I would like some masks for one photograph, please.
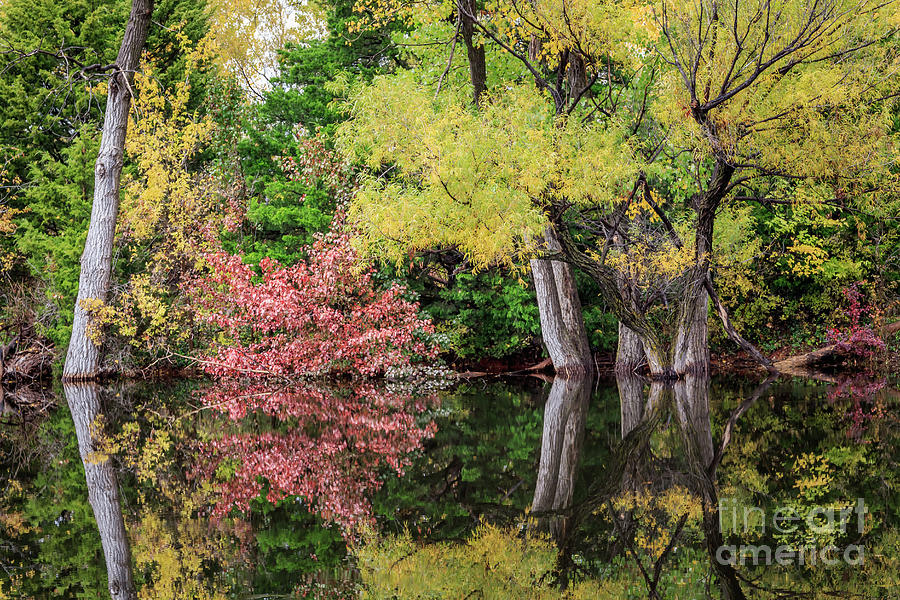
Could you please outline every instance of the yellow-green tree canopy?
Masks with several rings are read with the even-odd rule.
[[[775,192],[799,201],[817,202],[841,195],[864,195],[870,205],[897,188],[892,168],[898,155],[891,133],[896,88],[898,4],[869,1],[752,1],[679,3],[501,2],[487,3],[476,24],[487,47],[521,60],[519,80],[495,87],[478,111],[453,89],[435,94],[436,83],[406,74],[384,77],[355,93],[348,105],[352,118],[342,131],[342,147],[358,151],[378,174],[366,180],[351,212],[371,248],[395,258],[412,249],[446,245],[458,246],[478,264],[515,260],[553,212],[568,209],[609,211],[627,201],[639,172],[667,189],[658,190],[662,201],[708,192],[710,169],[717,160],[734,171],[717,194],[755,197]],[[435,5],[374,2],[369,14],[420,15],[422,23],[435,16]],[[563,83],[573,52],[582,57],[590,90],[585,93]]]

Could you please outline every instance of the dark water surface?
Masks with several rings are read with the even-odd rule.
[[[668,387],[635,378],[544,382],[531,378],[505,381],[472,381],[444,391],[427,391],[431,386],[255,387],[214,388],[187,381],[112,386],[73,385],[50,392],[7,392],[2,410],[0,490],[0,598],[185,598],[380,597],[367,584],[378,577],[355,559],[358,550],[376,538],[408,535],[418,546],[465,543],[480,523],[496,524],[513,536],[536,531],[558,546],[558,556],[536,583],[544,597],[566,597],[566,585],[590,579],[620,582],[616,598],[858,597],[897,598],[900,548],[898,474],[898,393],[882,383],[821,384],[800,380],[689,379]],[[397,589],[398,597],[455,597]],[[474,589],[475,597],[504,597]]]

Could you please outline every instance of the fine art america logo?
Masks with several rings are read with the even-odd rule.
[[[835,508],[822,506],[806,507],[801,511],[795,506],[777,507],[769,516],[763,508],[743,505],[734,499],[725,498],[719,501],[719,521],[720,531],[723,535],[752,533],[774,538],[777,545],[763,543],[759,544],[723,545],[717,549],[716,559],[720,564],[737,565],[818,565],[833,566],[843,562],[849,565],[861,565],[864,561],[864,546],[851,544],[839,548],[834,542],[838,536],[854,530],[860,535],[864,533],[866,508],[863,498],[857,499],[856,503]]]

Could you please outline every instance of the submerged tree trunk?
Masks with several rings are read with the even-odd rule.
[[[99,152],[95,168],[95,186],[91,218],[81,262],[78,296],[75,304],[73,326],[64,369],[64,380],[85,380],[97,377],[100,364],[100,345],[97,332],[91,332],[91,307],[106,302],[111,274],[113,246],[119,203],[119,185],[124,156],[124,147],[131,101],[133,74],[139,66],[140,56],[148,34],[154,0],[134,0],[114,69],[109,79],[106,109]]]
[[[100,534],[108,575],[108,586],[112,600],[133,600],[137,597],[132,574],[130,550],[120,503],[117,478],[110,458],[96,449],[92,429],[100,413],[99,390],[95,384],[64,384],[64,391],[74,421],[79,450],[84,467],[89,499]]]
[[[530,264],[534,281],[541,325],[542,336],[555,370],[561,376],[582,376],[595,370],[583,318],[582,309],[575,282],[573,269],[568,263],[542,259],[532,259]],[[559,244],[552,226],[545,230],[544,242],[548,250],[554,251],[559,249]]]

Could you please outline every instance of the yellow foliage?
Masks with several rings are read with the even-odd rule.
[[[389,182],[379,178],[365,179],[350,210],[350,218],[358,224],[367,250],[400,261],[409,250],[448,245],[458,246],[477,267],[499,262],[512,264],[529,252],[527,240],[540,235],[547,221],[541,206],[552,197],[562,197],[583,205],[611,206],[621,198],[640,169],[620,129],[583,123],[575,119],[560,123],[553,119],[552,108],[531,85],[513,85],[489,100],[476,115],[465,108],[462,98],[449,96],[436,100],[409,75],[379,78],[372,86],[359,90],[347,103],[354,118],[341,129],[338,143],[345,151],[361,153],[373,169],[391,163],[397,168]]]
[[[666,4],[672,47],[682,61],[697,61],[696,89],[700,105],[716,98],[723,92],[736,89],[745,81],[750,83],[708,112],[722,149],[738,163],[750,163],[762,170],[821,180],[839,175],[852,182],[869,183],[885,174],[871,165],[891,163],[891,144],[885,143],[897,99],[888,98],[873,106],[872,102],[888,94],[900,68],[893,51],[878,44],[864,45],[888,32],[899,10],[893,3],[886,5],[870,0],[839,0],[826,19],[822,32],[799,52],[783,52],[791,40],[802,35],[811,8],[804,2],[783,0],[771,9],[772,19],[758,19],[762,4],[751,2],[718,4],[717,20],[710,20],[710,6],[707,2]],[[712,151],[707,134],[691,115],[691,99],[684,75],[677,69],[669,69],[663,76],[653,112],[669,130],[670,141],[676,148],[689,148],[702,158]],[[703,22],[708,38],[703,50],[696,56],[697,22]],[[771,61],[773,65],[756,77],[755,66]],[[735,24],[746,37],[738,40],[731,31]],[[656,15],[662,14],[662,4],[655,6]],[[726,76],[732,78],[725,89]]]
[[[407,535],[378,538],[371,536],[355,549],[362,582],[361,598],[366,600],[409,599],[426,597],[455,598],[476,597],[488,600],[506,600],[511,598],[584,600],[598,598],[625,598],[632,583],[631,578],[613,575],[603,580],[575,581],[565,591],[554,585],[552,572],[556,557],[555,545],[549,540],[529,533],[521,534],[517,530],[482,524],[465,544],[445,543],[420,545]]]
[[[172,282],[181,273],[197,267],[204,252],[213,250],[218,235],[231,217],[230,207],[222,198],[217,180],[212,174],[191,168],[194,157],[211,141],[216,126],[211,115],[189,110],[193,82],[215,55],[216,47],[207,36],[194,47],[183,33],[176,31],[185,62],[185,76],[169,90],[163,89],[157,78],[152,57],[145,57],[135,79],[136,95],[126,138],[126,151],[135,168],[122,177],[122,196],[117,235],[119,244],[136,246],[148,257],[145,272],[132,277],[106,306],[94,307],[98,324],[109,327],[134,345],[148,350],[168,340],[179,342],[190,333],[188,328],[189,312],[170,299]]]
[[[313,2],[299,2],[291,0],[211,0],[211,29],[209,37],[214,48],[217,62],[244,84],[255,88],[260,86],[277,70],[277,52],[288,44],[323,35],[322,24],[324,20],[320,3]]]
[[[134,79],[138,93],[129,120],[126,151],[136,163],[140,176],[127,178],[124,182],[119,234],[136,241],[143,241],[153,234],[163,218],[170,220],[175,250],[184,250],[198,222],[197,216],[211,212],[211,184],[187,168],[190,160],[211,137],[215,125],[210,115],[200,116],[188,111],[192,78],[207,59],[212,47],[204,40],[193,50],[187,37],[178,33],[186,59],[184,79],[176,83],[173,90],[168,95],[156,78],[152,62],[143,61],[141,70]]]

